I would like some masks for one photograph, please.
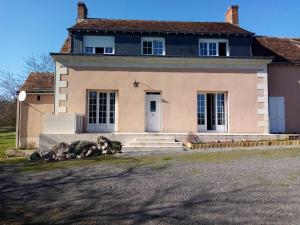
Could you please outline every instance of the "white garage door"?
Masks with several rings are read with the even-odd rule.
[[[270,97],[269,100],[269,110],[270,116],[269,114],[270,120],[270,129],[271,133],[284,133],[285,131],[285,108],[284,97]]]

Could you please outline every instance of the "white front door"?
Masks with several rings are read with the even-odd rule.
[[[161,125],[160,127],[161,117],[161,97],[159,93],[146,93],[146,101],[145,99],[146,105],[146,131],[151,132],[157,132],[161,131]]]
[[[285,131],[285,110],[284,97],[270,97],[269,100],[269,113],[270,125],[270,129],[271,133],[284,133]]]

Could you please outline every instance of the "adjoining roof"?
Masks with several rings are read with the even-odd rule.
[[[63,45],[60,50],[60,53],[69,53],[71,49],[71,39],[69,35],[65,40],[64,44]]]
[[[23,90],[29,93],[54,93],[54,73],[30,73],[28,77],[23,85],[20,90]]]
[[[279,38],[275,37],[257,36],[253,41],[252,47],[252,51],[254,56],[273,56],[275,57],[273,62],[282,62],[289,63],[300,64],[300,39],[294,38]]]
[[[169,21],[161,21],[139,20],[128,20],[106,19],[99,19],[89,18],[82,21],[78,22],[68,30],[83,30],[114,31],[137,32],[150,32],[173,33],[187,33],[202,34],[206,33],[221,34],[252,35],[254,34],[231,23],[219,22],[191,22]]]

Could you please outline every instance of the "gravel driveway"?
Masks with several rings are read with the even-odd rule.
[[[137,166],[100,164],[69,169],[57,170],[50,172],[26,173],[6,172],[0,169],[0,224],[143,224],[275,224],[300,224],[300,156],[271,159],[260,158],[242,159],[229,162],[215,163],[188,161],[171,161],[158,166]]]

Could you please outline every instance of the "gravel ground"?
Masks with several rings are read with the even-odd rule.
[[[283,224],[300,224],[300,156],[295,157],[285,157],[274,159],[259,158],[241,159],[235,161],[220,163],[216,163],[184,161],[167,161],[162,165],[136,166],[100,164],[89,166],[46,172],[30,173],[19,173],[0,170],[0,224],[143,224]]]

